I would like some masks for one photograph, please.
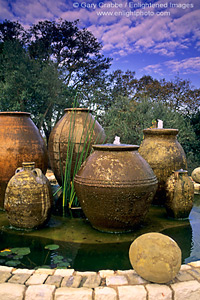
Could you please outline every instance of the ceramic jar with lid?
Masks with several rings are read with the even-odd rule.
[[[134,230],[144,219],[148,211],[157,188],[157,179],[148,163],[141,156],[137,151],[140,146],[122,144],[118,145],[110,144],[94,145],[94,151],[83,164],[75,177],[74,182],[76,193],[84,213],[94,228],[101,231],[112,232],[121,232]]]
[[[140,155],[147,161],[152,168],[158,180],[158,189],[154,198],[153,201],[154,204],[163,205],[166,199],[166,182],[169,176],[171,176],[172,172],[179,169],[187,169],[187,164],[185,152],[180,144],[177,139],[178,129],[168,129],[164,128],[160,129],[156,128],[154,129],[147,129],[143,130],[144,138],[140,146],[139,151]]]

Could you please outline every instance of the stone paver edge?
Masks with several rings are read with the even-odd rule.
[[[38,269],[34,270],[24,269],[17,269],[13,267],[1,266],[0,264],[0,294],[5,291],[5,285],[11,285],[16,287],[25,286],[22,297],[18,299],[27,300],[31,288],[34,292],[34,286],[37,287],[36,290],[41,289],[48,297],[43,300],[50,299],[57,300],[63,294],[67,296],[70,292],[74,294],[73,299],[79,299],[81,293],[83,296],[87,294],[87,299],[96,300],[105,299],[106,295],[109,299],[118,300],[125,299],[129,300],[129,294],[143,300],[158,298],[160,300],[159,295],[165,295],[167,300],[181,299],[186,300],[190,294],[192,294],[198,297],[193,299],[200,299],[200,261],[196,261],[190,263],[181,265],[181,269],[175,278],[171,281],[165,284],[158,284],[147,281],[140,277],[133,269],[127,270],[101,270],[97,272],[89,271],[82,272],[71,269]],[[17,289],[13,289],[13,293],[15,293]]]

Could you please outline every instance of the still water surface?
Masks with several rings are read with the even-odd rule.
[[[44,265],[51,267],[55,267],[55,257],[62,257],[64,263],[68,262],[73,269],[83,271],[96,271],[104,269],[123,270],[132,268],[129,261],[128,253],[130,245],[135,238],[144,233],[149,232],[160,232],[173,238],[178,244],[182,251],[182,262],[186,263],[200,259],[200,195],[195,195],[194,205],[188,220],[174,220],[167,218],[164,207],[151,207],[145,222],[140,228],[133,232],[129,233],[117,234],[103,233],[93,229],[88,221],[83,218],[69,218],[52,215],[50,222],[45,228],[30,231],[18,230],[10,228],[5,212],[0,211],[0,251],[6,249],[18,247],[29,247],[31,252],[23,257],[19,258],[20,264],[16,267],[31,268],[40,267]],[[44,248],[50,244],[55,244],[60,246],[57,250],[50,251]],[[7,258],[0,256],[0,264],[3,265],[9,260]]]

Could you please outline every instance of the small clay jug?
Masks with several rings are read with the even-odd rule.
[[[6,189],[4,207],[6,211],[8,219],[11,225],[15,227],[22,228],[36,228],[40,227],[46,223],[49,219],[53,200],[50,183],[46,177],[39,168],[35,168],[35,162],[23,162],[21,167],[16,170],[14,175],[9,181]]]
[[[168,216],[171,217],[179,219],[180,218],[188,218],[191,210],[193,206],[194,192],[194,185],[191,179],[189,178],[187,170],[179,169],[181,170],[174,171],[173,173],[168,179],[166,183],[166,200],[165,205]]]

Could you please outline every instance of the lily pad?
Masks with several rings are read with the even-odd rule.
[[[17,252],[20,251],[18,250],[23,248],[11,248],[10,251],[11,249],[11,253],[17,254]]]
[[[17,260],[10,260],[5,263],[7,266],[14,267],[20,264],[21,262]]]
[[[56,263],[63,262],[61,261],[65,258],[62,256],[57,256],[53,257],[53,262]]]
[[[58,264],[57,263],[57,268],[66,268],[70,266],[69,262],[62,262]]]
[[[45,249],[52,250],[57,250],[59,247],[59,245],[53,244],[49,245],[47,245],[46,244]]]
[[[41,266],[36,268],[36,269],[40,268],[45,269],[49,269],[51,267],[48,265],[43,265]]]
[[[9,256],[11,253],[11,251],[3,251],[5,252],[0,252],[0,256]]]
[[[21,255],[16,255],[14,256],[13,254],[13,259],[15,260],[19,260],[23,258],[23,256]]]
[[[12,253],[23,256],[24,255],[26,255],[30,254],[31,250],[30,252],[30,248],[26,247],[22,248],[13,248],[11,249]]]

